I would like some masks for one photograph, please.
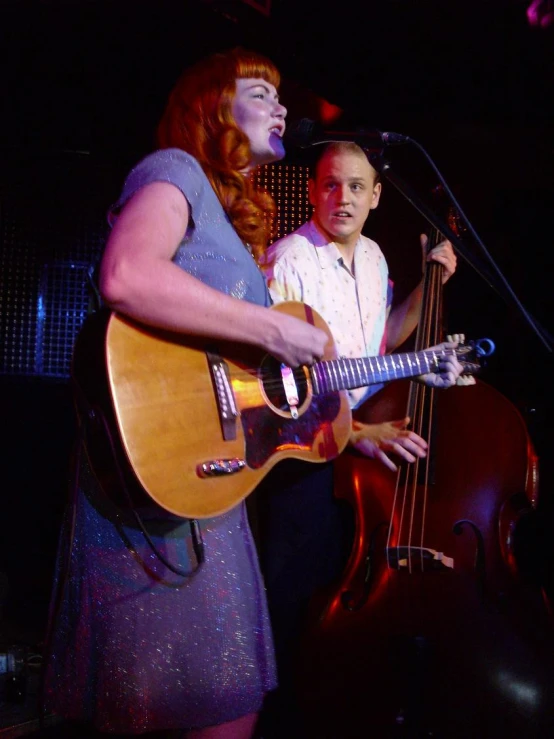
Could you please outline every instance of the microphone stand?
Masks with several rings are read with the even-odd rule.
[[[369,160],[374,168],[390,182],[405,198],[412,206],[416,208],[427,221],[443,235],[450,240],[455,250],[464,261],[471,266],[484,281],[509,305],[515,305],[535,333],[549,352],[553,352],[552,339],[548,334],[528,312],[521,303],[508,283],[497,279],[492,274],[478,257],[470,253],[466,246],[460,238],[445,221],[430,208],[426,204],[416,193],[411,186],[407,183],[393,170],[389,161],[385,160],[381,153],[368,153]]]

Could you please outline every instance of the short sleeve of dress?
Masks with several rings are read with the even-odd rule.
[[[155,182],[167,182],[173,184],[181,191],[188,202],[193,214],[203,195],[206,180],[203,172],[196,159],[184,151],[176,148],[155,151],[146,157],[137,164],[126,178],[121,195],[117,201],[110,209],[108,215],[108,220],[111,225],[127,201],[139,190],[146,185]]]

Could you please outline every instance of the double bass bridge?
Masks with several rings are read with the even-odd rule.
[[[450,570],[454,568],[454,559],[446,555],[442,552],[426,547],[404,546],[398,546],[396,547],[387,547],[386,552],[387,560],[389,567],[399,570],[411,570],[416,568],[422,571],[433,571]]]

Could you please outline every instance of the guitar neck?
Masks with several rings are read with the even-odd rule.
[[[310,367],[310,372],[313,388],[315,394],[324,394],[329,392],[352,389],[369,385],[416,376],[429,372],[436,367],[441,354],[433,351],[428,350],[419,352],[393,354],[361,358],[343,358],[318,362]]]

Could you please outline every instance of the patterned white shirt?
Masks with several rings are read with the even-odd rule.
[[[352,272],[347,266],[335,243],[329,241],[312,220],[302,226],[296,231],[271,245],[266,253],[263,265],[272,299],[276,303],[288,300],[298,300],[311,306],[325,319],[333,335],[339,355],[350,358],[383,354],[386,318],[391,295],[387,263],[377,243],[364,236],[360,237],[355,247]],[[382,386],[373,385],[369,388],[361,388],[349,391],[350,405],[355,408]]]

